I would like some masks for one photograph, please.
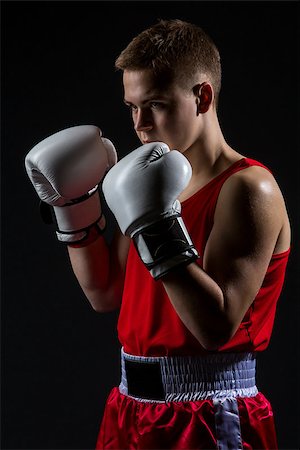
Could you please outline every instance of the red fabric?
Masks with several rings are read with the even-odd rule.
[[[126,353],[143,356],[190,355],[207,353],[200,344],[186,328],[175,311],[164,289],[161,281],[155,281],[141,261],[132,243],[129,252],[123,297],[118,326],[119,339]],[[220,351],[262,351],[267,347],[270,340],[278,298],[282,289],[289,251],[277,255],[273,255],[262,286],[248,311],[235,335]],[[219,193],[224,183],[228,177],[237,172],[252,166],[264,166],[255,160],[243,158],[215,178],[191,197],[182,203],[182,217],[196,247],[201,256],[204,252],[206,243],[213,225],[214,213]],[[198,264],[203,265],[200,257]]]
[[[214,407],[211,400],[205,400],[193,402],[151,403],[140,402],[120,394],[118,388],[114,388],[108,399],[97,443],[96,449],[180,449],[217,449],[214,416]],[[277,446],[272,411],[269,403],[262,394],[258,393],[255,397],[237,399],[240,417],[242,441],[244,450],[257,449],[276,450]]]

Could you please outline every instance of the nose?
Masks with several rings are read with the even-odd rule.
[[[134,120],[134,125],[135,131],[148,131],[152,129],[153,125],[152,119],[150,114],[145,111],[141,109],[139,109]]]

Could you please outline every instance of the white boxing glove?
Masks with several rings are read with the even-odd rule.
[[[105,219],[102,214],[98,186],[106,173],[117,161],[117,154],[114,146],[110,140],[101,137],[102,133],[98,127],[91,125],[80,125],[60,131],[48,137],[33,147],[26,156],[25,165],[27,173],[38,195],[42,201],[53,207],[55,217],[57,225],[57,236],[59,241],[69,244],[83,243],[87,240],[91,229],[96,226],[100,235],[105,226]]]
[[[155,279],[159,278],[178,265],[190,263],[197,258],[198,254],[188,233],[180,214],[181,208],[178,198],[191,179],[192,171],[189,161],[179,152],[175,150],[170,151],[169,147],[163,142],[154,142],[142,146],[130,153],[115,165],[104,178],[102,188],[107,203],[114,214],[123,233],[132,237],[140,257]]]

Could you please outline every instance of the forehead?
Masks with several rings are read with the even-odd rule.
[[[144,100],[148,98],[163,97],[168,97],[174,94],[180,88],[173,82],[169,80],[161,78],[155,77],[150,70],[130,70],[132,71],[125,70],[123,74],[124,96],[126,100],[132,102],[135,100]]]

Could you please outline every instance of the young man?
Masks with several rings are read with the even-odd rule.
[[[122,351],[122,378],[120,386],[112,391],[108,399],[97,443],[97,449],[185,449],[244,448],[275,449],[277,445],[271,405],[255,386],[255,353],[265,350],[270,340],[277,301],[281,291],[290,247],[290,226],[282,194],[271,172],[260,163],[238,153],[226,143],[218,122],[217,107],[221,81],[220,55],[210,38],[197,26],[177,20],[161,21],[135,38],[117,59],[116,68],[123,70],[124,102],[131,110],[134,127],[142,145],[117,163],[114,146],[93,127],[77,127],[58,133],[39,144],[26,156],[27,171],[41,199],[54,206],[58,239],[67,243],[74,272],[85,294],[96,311],[102,312],[121,307],[118,328]],[[120,226],[109,248],[101,234],[105,224],[96,187],[108,169],[103,184],[104,195]]]

